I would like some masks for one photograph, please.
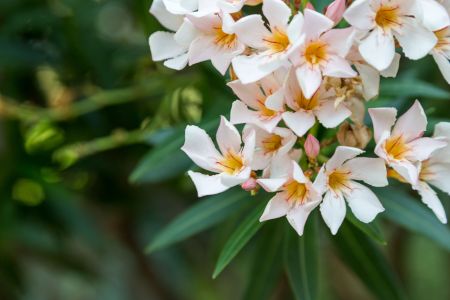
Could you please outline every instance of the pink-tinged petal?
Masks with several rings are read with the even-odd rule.
[[[315,118],[314,113],[301,110],[294,113],[292,112],[286,112],[282,114],[282,117],[287,126],[298,136],[301,137],[315,124]]]
[[[365,152],[364,151],[360,149],[352,147],[343,146],[339,146],[336,150],[332,157],[329,159],[325,166],[326,170],[327,171],[331,171],[336,169],[340,167],[348,160],[352,159],[361,154]]]
[[[195,39],[199,34],[199,33],[195,27],[189,20],[185,19],[185,20],[178,30],[176,32],[174,38],[177,43],[183,46],[187,49],[188,49],[190,45]]]
[[[316,39],[323,33],[329,30],[334,26],[334,22],[324,15],[320,13],[310,9],[305,9],[304,14],[304,21],[303,32],[305,33],[307,41]]]
[[[197,29],[205,33],[213,34],[214,32],[214,28],[221,28],[222,26],[221,18],[217,14],[197,15],[193,14],[189,14],[185,16]]]
[[[368,65],[356,63],[355,62],[355,66],[362,80],[363,94],[365,100],[369,100],[375,98],[379,94],[380,78],[380,74],[377,70],[372,67]]]
[[[374,10],[370,7],[370,1],[366,0],[356,0],[348,7],[344,14],[344,18],[346,19],[348,23],[360,30],[369,30],[375,26],[374,21],[375,14]]]
[[[211,61],[214,67],[224,76],[229,67],[233,58],[240,54],[244,52],[245,48],[245,47],[242,43],[238,42],[238,44],[234,47],[236,48],[229,49],[225,49],[217,47],[213,47],[214,50],[211,56]]]
[[[421,0],[420,3],[422,7],[423,21],[425,27],[432,31],[436,31],[443,28],[450,26],[450,20],[449,15],[446,9],[440,4],[436,1],[432,0]]]
[[[325,33],[320,39],[324,41],[329,45],[331,51],[342,57],[346,57],[350,50],[353,45],[354,38],[355,34],[355,30],[351,27],[347,28],[341,29],[333,29]]]
[[[286,215],[290,209],[290,205],[286,199],[282,196],[282,193],[277,193],[268,203],[265,209],[265,210],[260,218],[260,222],[278,218]]]
[[[301,35],[304,22],[303,14],[299,11],[293,18],[289,24],[287,30],[287,34],[292,45],[293,44],[298,42],[296,41],[301,41]]]
[[[216,149],[213,142],[206,132],[202,129],[196,126],[187,126],[185,132],[185,142],[181,149],[181,150],[185,152],[194,163],[206,170],[213,172],[220,172],[216,165],[217,161],[220,159],[221,155]]]
[[[222,21],[222,31],[228,34],[234,34],[234,28],[235,22],[233,18],[230,14],[226,13],[221,13],[223,14],[220,14]]]
[[[435,52],[435,50],[432,55],[437,65],[445,80],[450,84],[450,62],[448,58],[443,54],[439,52]]]
[[[232,1],[222,0],[218,0],[217,3],[218,7],[224,12],[229,13],[235,13],[240,11],[243,7],[246,1],[244,0]]]
[[[450,122],[439,122],[439,123],[435,125],[435,128],[433,137],[443,137],[447,139],[450,139]]]
[[[242,184],[247,181],[250,177],[251,172],[251,168],[249,167],[245,167],[241,172],[236,175],[232,175],[225,173],[221,173],[221,181],[224,185],[232,187]]]
[[[197,190],[198,197],[202,197],[204,196],[217,194],[225,191],[232,187],[224,184],[221,179],[221,174],[212,175],[212,176],[199,173],[191,171],[189,171],[188,174],[191,178]]]
[[[376,143],[380,143],[382,135],[387,133],[389,135],[391,129],[394,124],[396,120],[397,110],[394,108],[373,108],[369,110],[369,114],[372,120],[374,131],[374,136]]]
[[[383,187],[388,185],[387,176],[387,172],[384,160],[379,158],[374,158],[358,157],[347,161],[342,167],[351,171],[350,178],[354,180],[361,180],[370,185],[377,187]]]
[[[281,178],[290,177],[292,173],[292,159],[287,155],[277,155],[273,157],[272,162],[270,168],[270,178]]]
[[[233,102],[230,114],[230,122],[233,124],[246,124],[244,123],[254,124],[258,119],[258,113],[254,111],[248,109],[248,107],[241,101],[237,100]]]
[[[359,49],[361,56],[371,65],[380,71],[387,69],[391,64],[394,58],[395,54],[395,44],[393,36],[378,29],[374,29],[360,44]]]
[[[250,130],[250,131],[244,138],[244,146],[242,151],[242,155],[244,159],[244,164],[245,162],[248,166],[253,160],[253,156],[255,152],[255,147],[256,141],[255,132],[254,130]]]
[[[427,128],[427,118],[425,113],[419,101],[417,99],[410,109],[399,118],[396,124],[393,129],[392,133],[394,136],[401,135],[408,141],[421,137]]]
[[[306,64],[296,69],[296,76],[301,88],[304,95],[307,99],[311,98],[321,85],[323,79],[322,74],[319,68],[311,68]]]
[[[215,51],[213,42],[211,38],[206,36],[199,36],[192,42],[189,48],[188,54],[189,58],[189,65],[193,65],[204,61],[210,60],[213,55]]]
[[[219,127],[217,131],[216,138],[217,143],[222,154],[224,154],[231,150],[232,150],[236,153],[239,153],[241,149],[241,139],[240,135],[238,131],[225,117],[221,116],[221,121]],[[201,144],[198,146],[202,146]]]
[[[325,169],[323,166],[319,171],[314,181],[313,185],[315,189],[321,195],[325,192],[327,188],[327,184],[328,178],[326,174],[325,173]]]
[[[232,61],[233,69],[240,80],[243,84],[247,84],[255,82],[259,80],[268,75],[277,69],[275,66],[273,70],[266,68],[260,67],[267,62],[267,58],[259,55],[255,55],[247,56],[241,55],[236,57]]]
[[[265,106],[271,110],[279,112],[284,110],[284,97],[285,93],[283,89],[279,89],[274,93],[267,97],[266,101],[265,102]]]
[[[309,181],[304,174],[298,163],[294,161],[292,161],[292,178],[296,181],[300,183],[306,183]]]
[[[286,218],[287,216],[288,221],[293,228],[295,229],[298,234],[298,235],[302,236],[304,231],[304,227],[309,215],[320,203],[320,201],[314,201],[312,202],[307,202],[292,209],[288,212]]]
[[[448,180],[450,177],[450,163],[441,163],[430,167],[430,170],[433,174],[432,179],[427,180],[428,182],[442,191],[450,195],[450,180]]]
[[[394,161],[390,163],[390,166],[398,173],[409,183],[413,185],[417,184],[419,175],[419,171],[418,166],[414,164],[409,161],[403,160],[405,161]]]
[[[259,109],[259,104],[258,100],[266,99],[266,96],[262,93],[261,89],[257,83],[243,84],[238,79],[227,84],[233,91],[239,99],[247,105],[254,109]]]
[[[198,0],[162,0],[162,1],[167,9],[167,10],[173,14],[183,15],[194,11],[198,9]],[[159,1],[161,0],[157,0],[155,1]]]
[[[169,12],[164,4],[162,0],[154,0],[150,8],[150,13],[165,27],[173,31],[175,31],[179,28],[183,21],[183,16],[179,15],[173,15],[175,14]]]
[[[187,66],[188,62],[188,57],[187,53],[185,54],[184,54],[174,58],[166,60],[164,63],[165,66],[171,69],[177,70],[181,70],[185,68]]]
[[[289,179],[288,177],[283,177],[285,178],[270,178],[258,179],[257,182],[265,191],[270,192],[276,192],[280,190],[281,188]]]
[[[432,154],[434,152],[439,149],[443,148],[447,146],[447,142],[438,139],[425,137],[426,138],[421,138],[414,140],[407,145],[411,147],[411,151],[408,154],[406,158],[412,161],[423,161],[428,159]]]
[[[435,191],[425,182],[421,181],[415,186],[414,185],[414,189],[418,191],[422,199],[422,202],[428,206],[433,212],[440,221],[441,222],[445,224],[447,223],[447,219],[445,210]]]
[[[394,59],[391,64],[388,68],[380,72],[381,76],[386,77],[396,78],[399,68],[400,64],[401,55],[397,53],[395,53]]]
[[[334,101],[327,101],[322,103],[321,103],[319,108],[314,112],[317,117],[319,121],[324,127],[329,128],[335,128],[340,124],[346,119],[351,116],[351,112],[345,105],[341,104],[335,107]]]
[[[330,191],[325,194],[323,201],[320,206],[320,211],[323,218],[326,224],[330,229],[332,234],[335,235],[343,222],[345,218],[346,212],[346,205],[344,199],[342,195],[336,195]]]
[[[346,9],[346,0],[334,0],[327,8],[325,14],[329,19],[333,20],[336,24],[340,22]]]
[[[345,59],[341,57],[337,56],[331,56],[328,61],[324,69],[323,68],[323,73],[325,76],[343,78],[352,78],[356,76],[357,76],[357,74],[351,67],[349,62]]]
[[[405,54],[405,56],[413,60],[421,59],[429,53],[435,46],[437,42],[437,38],[433,32],[427,29],[416,21],[409,21],[404,23],[401,29],[401,32],[395,35]]]
[[[369,223],[373,221],[377,215],[385,210],[377,197],[370,189],[363,185],[356,182],[351,182],[351,188],[350,192],[346,193],[345,197],[348,202],[350,208],[357,219],[365,223]]]
[[[291,14],[291,9],[281,0],[264,0],[262,10],[264,15],[267,19],[271,28],[277,27],[280,29],[285,29],[289,21]]]
[[[186,48],[180,45],[175,41],[173,33],[159,31],[152,34],[149,39],[149,44],[152,56],[153,61],[159,61],[175,57],[180,55],[186,52]]]
[[[235,23],[234,30],[239,39],[245,44],[253,48],[265,48],[264,38],[271,35],[265,26],[261,15],[253,14],[240,19]]]

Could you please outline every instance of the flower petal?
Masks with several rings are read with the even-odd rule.
[[[365,100],[369,100],[375,98],[379,93],[380,79],[380,75],[379,71],[372,67],[368,65],[364,64],[355,63],[355,66],[360,76],[362,81],[363,95]]]
[[[350,5],[344,13],[344,17],[348,22],[350,24],[356,28],[360,30],[369,30],[375,26],[374,21],[375,13],[372,9],[370,5],[371,2],[366,0],[356,0]]]
[[[348,160],[352,159],[361,154],[365,152],[364,151],[360,149],[352,147],[342,146],[338,146],[340,147],[337,147],[335,152],[325,165],[326,171],[331,171],[336,169],[340,167]]]
[[[355,182],[350,183],[352,187],[350,192],[346,193],[345,197],[348,202],[350,208],[357,219],[365,223],[368,223],[373,221],[377,215],[385,210],[377,197],[370,189],[363,185]]]
[[[159,61],[175,57],[184,53],[188,50],[176,42],[174,38],[174,33],[172,33],[159,31],[152,34],[149,39],[149,44],[152,56],[153,61]]]
[[[390,166],[398,173],[409,183],[413,185],[414,185],[418,182],[419,172],[418,166],[409,161],[405,160],[401,161],[396,161],[390,162]]]
[[[320,201],[315,201],[311,202],[307,202],[292,209],[288,212],[286,218],[287,216],[288,221],[293,228],[295,229],[298,234],[298,235],[302,236],[304,231],[304,227],[308,217],[313,210],[319,205]]]
[[[183,21],[183,16],[179,15],[175,15],[167,10],[166,6],[165,5],[162,0],[154,0],[150,8],[150,13],[165,27],[173,31],[176,31],[182,23]]]
[[[291,15],[291,10],[283,1],[279,0],[264,0],[262,10],[264,15],[267,19],[271,28],[277,27],[280,29],[286,29],[289,19]]]
[[[221,179],[222,174],[217,174],[212,176],[199,173],[191,171],[187,171],[197,189],[198,197],[202,197],[204,196],[217,194],[225,191],[232,187],[224,184]]]
[[[225,117],[221,116],[221,120],[216,136],[216,140],[218,144],[220,150],[223,155],[232,149],[235,153],[239,153],[241,149],[241,139],[240,135],[238,131]],[[201,144],[198,146],[202,146]]]
[[[420,138],[413,141],[408,144],[411,148],[410,152],[406,158],[412,161],[423,161],[428,159],[432,154],[434,152],[439,149],[443,148],[448,145],[446,142],[438,139],[425,137],[426,138]]]
[[[322,74],[319,68],[311,68],[306,64],[296,69],[296,76],[301,88],[304,95],[307,99],[310,99],[318,89],[322,82]]]
[[[432,55],[440,71],[447,82],[448,83],[450,84],[450,62],[449,60],[444,54],[437,52],[434,51]]]
[[[313,113],[306,111],[300,110],[294,113],[292,112],[286,112],[281,115],[285,123],[297,136],[302,137],[308,130],[314,126],[315,122],[315,117]]]
[[[380,142],[381,137],[387,133],[389,135],[392,127],[395,123],[396,119],[397,111],[395,108],[372,108],[368,110],[370,116],[372,120],[374,131],[374,136],[376,143]]]
[[[314,112],[317,117],[322,125],[327,128],[335,128],[340,124],[346,119],[351,116],[351,112],[345,105],[341,104],[336,107],[334,101],[326,101],[321,103],[319,108]]]
[[[357,74],[351,67],[348,61],[345,59],[341,57],[337,56],[333,55],[335,56],[330,56],[330,57],[324,69],[323,68],[323,73],[325,76],[343,78],[351,78],[356,76]]]
[[[380,71],[387,69],[391,64],[394,58],[395,54],[395,44],[393,36],[390,34],[386,34],[381,30],[375,29],[362,41],[359,47],[360,53],[364,60],[374,67]]]
[[[343,166],[343,167],[351,171],[351,179],[356,180],[361,180],[370,185],[377,187],[383,187],[388,185],[387,176],[387,172],[384,160],[379,158],[374,158],[358,157],[347,161]]]
[[[305,33],[307,41],[316,39],[323,33],[329,30],[334,26],[334,22],[324,15],[320,13],[310,9],[304,9],[304,21],[303,32]]]
[[[422,199],[422,202],[428,206],[433,212],[440,221],[445,224],[447,223],[447,219],[445,210],[435,191],[426,183],[421,181],[413,188],[418,191]]]
[[[236,22],[234,26],[234,30],[239,39],[245,44],[253,48],[265,48],[264,38],[271,35],[265,26],[261,15],[253,14],[240,19]]]
[[[290,209],[290,205],[286,199],[282,196],[282,193],[277,193],[268,203],[261,217],[260,218],[260,222],[278,218],[286,215]]]
[[[423,135],[427,128],[427,120],[426,115],[419,101],[417,99],[412,107],[397,120],[396,124],[393,129],[392,134],[393,136],[401,135],[408,141],[415,139]]]
[[[335,235],[342,223],[345,218],[346,212],[346,205],[344,199],[342,195],[335,195],[330,191],[325,194],[323,201],[320,206],[320,211],[323,218],[325,222],[330,229],[332,234]]]
[[[405,56],[413,60],[416,60],[422,58],[428,54],[435,46],[438,40],[434,33],[423,26],[417,21],[411,20],[407,22],[404,22],[401,28],[401,32],[395,35],[405,54]]]

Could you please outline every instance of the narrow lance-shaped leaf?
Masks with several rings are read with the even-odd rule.
[[[317,211],[310,216],[310,218],[306,224],[304,233],[301,237],[290,227],[287,228],[284,253],[284,264],[286,272],[288,276],[289,282],[296,300],[312,300],[317,299],[318,281],[318,275],[319,265],[318,260],[320,251],[319,246],[319,235],[317,219]]]
[[[383,245],[387,245],[387,243],[383,235],[383,233],[378,224],[376,220],[372,221],[372,222],[367,224],[360,221],[356,219],[356,218],[351,212],[347,212],[346,219],[351,223],[358,229],[372,239]]]
[[[266,204],[265,200],[260,202],[252,211],[248,216],[237,228],[228,240],[221,252],[218,260],[213,274],[213,278],[216,278],[251,239],[259,230],[264,223],[260,222],[259,219],[263,212]]]
[[[380,86],[380,97],[422,97],[447,100],[450,99],[450,93],[446,90],[435,86],[429,83],[416,79],[398,79],[394,80],[388,79],[384,80]]]
[[[244,199],[250,196],[246,193],[239,190],[233,190],[206,199],[196,204],[184,212],[157,234],[147,248],[147,252],[152,252],[164,248],[209,228],[221,222],[244,206],[248,202]]]

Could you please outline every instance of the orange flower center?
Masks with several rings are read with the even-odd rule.
[[[299,109],[303,109],[308,111],[311,110],[315,109],[319,104],[319,92],[317,92],[309,99],[305,97],[301,90],[300,90],[296,93],[295,97],[295,101],[298,106]]]
[[[328,184],[331,189],[335,192],[341,192],[347,189],[347,190],[350,189],[349,183],[350,179],[350,173],[349,171],[341,170],[335,170],[329,175],[328,180]]]
[[[283,189],[285,193],[286,197],[286,200],[294,203],[298,203],[302,204],[306,202],[308,191],[307,187],[304,183],[300,183],[294,180],[291,181],[284,185]]]
[[[237,36],[234,34],[229,34],[224,32],[221,27],[216,27],[215,29],[214,27],[215,33],[215,38],[214,43],[220,47],[225,48],[233,48],[236,44],[237,40]]]
[[[271,36],[264,39],[264,41],[271,51],[273,53],[278,53],[283,52],[289,47],[290,43],[289,39],[285,32],[282,31],[277,28],[274,28],[274,29]]]
[[[405,139],[401,135],[399,136],[390,137],[390,138],[386,140],[385,145],[385,150],[388,155],[391,159],[400,160],[404,159],[410,150],[410,148],[406,143]]]
[[[435,36],[437,37],[438,41],[435,47],[435,49],[444,51],[449,49],[450,47],[450,35],[449,28],[447,27],[440,30],[434,32]]]
[[[325,42],[318,40],[320,41],[314,41],[309,43],[306,48],[305,51],[304,55],[306,60],[309,64],[314,65],[320,64],[325,61],[327,60],[328,53],[327,55],[328,46]]]
[[[262,141],[262,145],[264,149],[264,153],[267,154],[275,152],[282,146],[282,137],[276,134],[271,134],[271,135],[267,137]]]
[[[384,30],[387,30],[392,29],[401,25],[399,15],[399,8],[396,6],[382,5],[378,10],[375,17],[375,23]]]
[[[219,169],[220,169],[224,172],[231,175],[235,175],[241,171],[244,165],[242,156],[241,155],[236,153],[232,150],[229,150],[222,158],[221,160],[216,163],[219,165]]]

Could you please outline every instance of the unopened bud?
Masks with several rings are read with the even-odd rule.
[[[339,23],[341,20],[346,8],[346,0],[334,0],[327,8],[325,14],[328,18],[335,22],[335,24]]]
[[[314,135],[308,134],[307,138],[304,144],[305,153],[310,159],[314,159],[319,155],[320,149],[320,145],[319,141],[313,136]]]
[[[361,149],[365,149],[367,145],[370,141],[372,137],[372,133],[368,127],[362,124],[352,124],[345,122],[340,126],[337,134],[337,138],[340,144],[344,146],[355,147]]]
[[[241,185],[242,189],[249,192],[253,191],[258,188],[258,184],[255,178],[251,177]]]

